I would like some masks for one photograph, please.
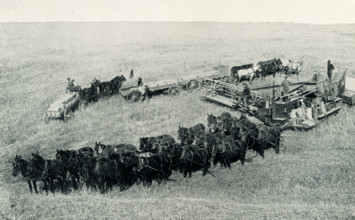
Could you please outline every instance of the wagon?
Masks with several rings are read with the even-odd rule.
[[[50,120],[57,119],[66,121],[70,118],[71,114],[70,113],[74,111],[75,111],[78,106],[79,102],[79,96],[78,92],[68,92],[70,93],[66,93],[63,95],[57,100],[50,105],[46,110],[45,115],[45,120],[47,124]]]
[[[173,96],[177,95],[183,90],[190,92],[198,88],[203,88],[206,82],[206,78],[216,79],[220,79],[229,78],[225,70],[229,70],[223,66],[219,66],[215,68],[215,69],[201,73],[192,73],[189,75],[174,79],[163,79],[156,81],[144,82],[144,86],[138,87],[138,81],[137,76],[122,83],[122,88],[121,86],[120,92],[128,101],[135,102],[142,101],[148,94],[153,95],[163,93]]]

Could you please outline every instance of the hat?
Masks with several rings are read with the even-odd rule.
[[[287,74],[284,78],[288,78]]]
[[[70,78],[67,78],[67,80],[70,80]]]

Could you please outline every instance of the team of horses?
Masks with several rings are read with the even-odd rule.
[[[98,101],[99,98],[108,97],[109,97],[113,95],[118,94],[119,90],[120,89],[122,84],[126,79],[122,74],[121,76],[117,76],[112,79],[113,80],[103,82],[97,81],[90,83],[88,88],[84,88],[79,90],[79,94],[80,104],[81,106],[85,106],[89,103]]]
[[[287,75],[294,74],[298,75],[301,70],[301,66],[303,65],[303,61],[296,62],[288,59],[283,58],[279,59],[275,58],[270,60],[265,61],[261,61],[255,64],[247,64],[239,66],[235,66],[231,68],[231,77],[237,84],[244,78],[249,79],[250,84],[254,78],[259,77],[263,79],[269,75],[273,75],[274,78],[278,72],[280,74],[284,73]]]
[[[122,191],[135,184],[141,183],[148,187],[154,181],[160,182],[173,180],[170,177],[173,171],[180,171],[184,177],[191,176],[193,172],[202,171],[203,175],[209,174],[214,175],[208,168],[219,164],[223,167],[230,169],[232,163],[240,161],[243,166],[246,161],[252,160],[245,158],[247,150],[253,150],[264,157],[264,149],[272,148],[279,154],[281,130],[275,127],[269,127],[252,123],[244,114],[239,118],[232,117],[229,113],[225,112],[218,116],[210,114],[207,117],[207,127],[201,123],[189,128],[178,126],[178,142],[171,136],[166,134],[154,137],[139,137],[139,146],[128,144],[107,145],[97,141],[93,147],[85,147],[78,150],[57,150],[55,159],[45,159],[37,153],[31,153],[31,157],[28,161],[16,155],[13,165],[13,176],[17,176],[20,172],[28,184],[32,194],[32,184],[36,193],[38,193],[36,182],[41,180],[47,195],[50,190],[53,194],[58,188],[63,194],[75,190],[79,190],[85,186],[89,190],[98,190],[103,193],[117,185]]]

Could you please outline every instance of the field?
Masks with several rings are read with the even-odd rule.
[[[217,167],[211,170],[217,177],[209,175],[202,177],[201,172],[195,173],[191,179],[185,179],[177,172],[171,177],[177,181],[160,184],[154,183],[149,189],[138,184],[121,193],[116,189],[104,195],[98,193],[82,191],[65,195],[30,195],[27,184],[20,177],[12,178],[12,163],[17,153],[26,158],[35,151],[48,158],[53,158],[57,149],[77,149],[84,146],[93,146],[95,142],[137,144],[139,137],[166,134],[177,136],[178,124],[189,126],[202,122],[206,124],[207,113],[218,114],[228,110],[199,100],[198,91],[191,93],[184,92],[177,97],[157,96],[142,103],[127,103],[120,95],[101,101],[75,113],[75,118],[67,123],[54,121],[47,125],[44,121],[45,108],[65,91],[67,77],[73,77],[79,85],[85,86],[95,77],[104,81],[121,74],[128,76],[130,69],[134,68],[135,74],[141,76],[145,82],[168,78],[176,79],[184,75],[206,71],[220,64],[231,66],[284,56],[291,59],[305,61],[300,77],[292,77],[291,81],[310,79],[315,72],[326,73],[326,63],[329,58],[334,63],[336,78],[347,69],[347,75],[355,77],[355,25],[310,25],[282,23],[121,23],[0,23],[0,205],[0,219],[84,219],[88,218],[171,219],[272,219],[276,218],[293,219],[355,219],[355,148],[355,108],[344,107],[338,115],[332,117],[316,129],[308,132],[283,132],[284,141],[280,155],[268,150],[264,159],[258,157],[243,167],[237,162],[230,171]]]

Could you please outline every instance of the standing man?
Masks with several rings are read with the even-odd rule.
[[[130,74],[129,78],[132,79],[134,76],[134,72],[133,67],[130,72]]]
[[[245,108],[248,108],[248,102],[247,104],[248,99],[250,96],[250,90],[247,84],[245,83],[243,83],[244,88],[242,94],[243,100],[243,104]]]
[[[328,60],[327,67],[327,71],[328,77],[331,82],[332,78],[332,74],[333,75],[332,71],[334,70],[334,66],[332,65],[330,60]]]
[[[283,95],[284,95],[288,94],[290,85],[291,85],[293,84],[289,81],[288,80],[288,76],[286,75],[280,86],[281,87],[283,88]]]

